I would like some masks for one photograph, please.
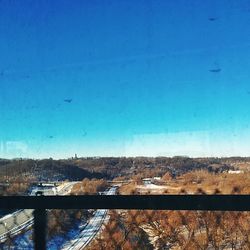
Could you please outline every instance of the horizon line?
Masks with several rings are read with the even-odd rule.
[[[250,154],[249,156],[241,156],[237,155],[227,156],[193,156],[183,155],[165,156],[161,155],[157,156],[148,156],[144,155],[130,156],[106,156],[101,156],[95,155],[97,156],[73,156],[65,158],[60,158],[54,157],[56,158],[50,157],[39,158],[25,157],[17,157],[9,158],[11,157],[4,158],[6,157],[0,157],[0,160],[50,160],[48,159],[57,160],[65,160],[80,159],[93,158],[91,159],[106,158],[155,158],[153,159],[160,158],[181,158],[200,159],[204,159],[215,158],[219,159],[226,158],[250,158]]]

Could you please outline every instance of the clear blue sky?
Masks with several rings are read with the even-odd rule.
[[[208,0],[204,1],[190,0],[108,0],[75,1],[66,0],[16,1],[2,0],[0,4],[0,157],[25,157],[40,158],[45,157],[66,158],[76,153],[80,156],[115,156],[146,155],[151,156],[166,155],[213,156],[250,155],[250,2],[246,0]]]

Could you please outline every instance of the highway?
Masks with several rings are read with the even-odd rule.
[[[65,195],[70,194],[72,187],[76,184],[80,182],[69,182],[65,184],[58,187],[57,187],[56,191],[58,196],[59,195]]]
[[[9,214],[1,218],[0,219],[0,243],[5,241],[8,237],[9,236],[14,236],[20,233],[23,229],[27,229],[33,225],[33,209],[23,209],[15,212],[11,214]],[[66,183],[61,186],[57,188],[56,193],[58,195],[66,195],[70,193],[71,189],[77,182],[68,182],[70,183]]]
[[[62,250],[76,250],[85,248],[95,237],[100,231],[102,226],[105,221],[108,221],[108,217],[107,214],[108,210],[106,209],[99,209],[97,210],[96,210],[93,216],[89,221],[87,225],[85,226],[77,237],[69,241],[63,246]],[[115,195],[117,187],[112,187],[107,191],[102,195]]]
[[[31,209],[26,209],[24,210],[19,210],[11,214],[7,215],[0,219],[0,242],[4,242],[9,235],[13,236],[19,234],[22,229],[30,227],[33,223],[33,214],[32,216],[33,210]]]

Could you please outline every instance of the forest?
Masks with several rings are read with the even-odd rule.
[[[108,189],[114,183],[120,184],[116,194],[125,195],[138,195],[177,194],[181,195],[190,194],[214,195],[221,194],[250,194],[250,159],[238,157],[226,158],[191,158],[179,156],[170,158],[166,157],[148,158],[150,157],[120,158],[75,158],[64,160],[56,160],[50,159],[38,160],[28,159],[0,160],[1,195],[28,195],[28,191],[31,185],[40,182],[58,182],[77,181],[71,189],[70,195],[97,195]],[[139,249],[191,249],[250,249],[250,219],[249,212],[195,211],[113,210],[109,210],[108,215],[108,221],[103,226],[99,235],[89,244],[88,249],[122,249],[126,250]],[[95,210],[91,209],[87,210],[78,209],[64,210],[48,210],[48,238],[49,242],[59,238],[64,239],[70,236],[70,232],[77,230],[78,225],[86,224],[94,216]],[[150,182],[145,184],[145,180]]]

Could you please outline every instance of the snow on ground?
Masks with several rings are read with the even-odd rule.
[[[149,192],[153,194],[162,194],[165,190],[170,191],[175,191],[175,192],[180,190],[180,188],[178,187],[174,187],[166,185],[158,185],[151,183],[150,184],[138,185],[136,187],[137,190],[142,193],[146,193]]]
[[[75,237],[68,238],[68,242],[64,245],[62,249],[66,250],[77,249],[82,249],[88,245],[93,239],[101,230],[103,223],[107,222],[108,218],[107,214],[108,210],[106,209],[99,209],[95,211],[94,215],[89,221],[85,227],[81,228],[81,229],[80,233],[79,230],[75,236]],[[115,195],[117,187],[111,187],[111,188],[103,193],[103,195]]]
[[[48,242],[47,247],[48,250],[57,250],[62,248],[66,243],[69,239],[77,238],[77,237],[81,232],[83,227],[84,228],[86,225],[86,223],[78,223],[75,227],[70,230],[67,234],[56,236],[54,237]]]
[[[97,209],[94,215],[90,220],[84,229],[79,233],[78,233],[77,237],[72,238],[71,240],[66,243],[62,249],[66,250],[75,249],[81,249],[88,245],[89,242],[93,239],[100,229],[104,221],[105,217],[107,213],[107,210],[103,209],[99,209],[98,211]]]
[[[14,237],[11,245],[6,244],[6,242],[0,244],[0,249],[7,250],[21,250],[19,249],[26,250],[33,250],[34,248],[33,242],[32,239],[32,230],[29,230],[27,231],[21,235],[20,235],[15,238]]]
[[[61,249],[68,245],[71,249],[72,245],[77,248],[77,247],[82,246],[82,240],[86,246],[95,236],[99,232],[102,225],[108,218],[106,209],[98,209],[88,223],[84,222],[77,223],[74,228],[73,228],[67,233],[63,235],[59,235],[54,237],[48,241],[47,246],[47,250],[56,250]],[[16,237],[13,241],[13,245],[10,247],[5,244],[0,244],[0,249],[7,250],[7,249],[20,250],[18,249],[29,250],[34,249],[32,238],[32,230],[29,230],[24,233]],[[108,190],[104,192],[104,195],[114,195],[116,191],[117,187],[113,187]],[[62,190],[71,186],[68,184],[63,186]],[[7,218],[10,215],[6,215]],[[19,211],[15,212],[16,213]]]
[[[144,189],[166,189],[171,187],[167,186],[157,185],[150,183],[152,184],[138,185],[137,188]]]

